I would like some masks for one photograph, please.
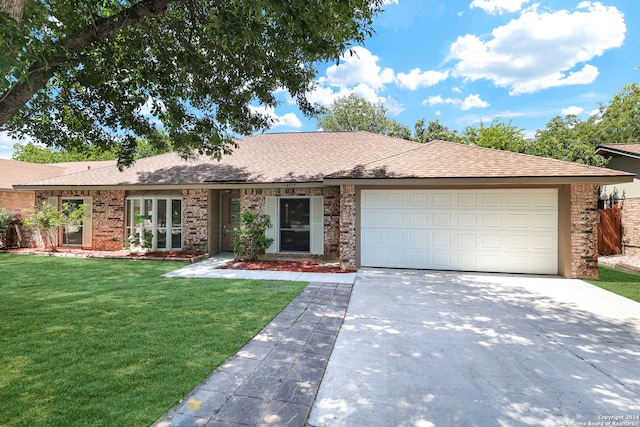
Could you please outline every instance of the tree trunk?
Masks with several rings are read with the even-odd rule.
[[[5,93],[0,95],[0,127],[6,123],[40,90],[45,87],[48,80],[53,76],[55,72],[65,67],[67,54],[80,52],[96,41],[105,39],[121,29],[136,24],[141,18],[151,15],[158,15],[164,12],[168,4],[175,0],[142,0],[118,15],[108,18],[99,19],[89,26],[59,41],[56,45],[58,53],[54,53],[47,57],[45,61],[40,61],[31,65],[29,74],[30,82],[19,82],[15,84]],[[0,0],[0,12],[5,5],[11,7],[15,2],[23,4],[24,0]]]
[[[0,0],[0,12],[4,12],[8,14],[17,22],[20,23],[22,19],[24,4],[25,0]]]

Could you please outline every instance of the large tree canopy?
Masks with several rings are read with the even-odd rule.
[[[382,134],[387,134],[391,121],[387,116],[388,111],[381,103],[375,104],[360,97],[354,93],[341,97],[335,99],[332,105],[323,109],[317,119],[317,124],[320,129],[327,131],[365,131]]]
[[[109,0],[103,1],[25,0],[21,21],[3,0],[4,13],[0,13],[0,128],[21,136],[27,134],[50,147],[79,148],[88,144],[117,151],[124,165],[133,159],[137,140],[145,138],[155,144],[158,128],[163,128],[177,150],[186,155],[193,151],[219,157],[233,147],[229,134],[245,135],[270,126],[270,118],[249,109],[253,101],[269,106],[277,104],[273,93],[284,88],[296,99],[303,114],[316,112],[305,98],[316,74],[314,63],[337,59],[353,43],[362,43],[371,33],[372,18],[380,11],[382,0]]]

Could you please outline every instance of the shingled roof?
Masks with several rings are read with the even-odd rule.
[[[64,174],[64,168],[56,166],[32,163],[13,160],[0,159],[0,190],[12,190],[12,186],[15,184],[44,179],[58,176]]]
[[[607,157],[613,155],[640,158],[640,143],[621,143],[617,144],[603,144],[598,146],[595,153]]]
[[[36,181],[22,187],[40,188],[63,187],[183,186],[223,184],[247,184],[322,183],[326,180],[372,179],[511,178],[543,178],[554,177],[570,181],[576,177],[594,182],[613,180],[617,182],[630,181],[633,175],[624,172],[531,156],[475,147],[446,141],[435,141],[423,144],[366,132],[314,132],[310,133],[276,133],[259,135],[238,140],[236,150],[219,161],[203,156],[193,160],[183,160],[175,152],[138,160],[133,166],[120,172],[115,165],[74,174]]]

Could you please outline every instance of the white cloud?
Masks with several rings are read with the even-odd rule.
[[[490,14],[502,14],[506,12],[512,13],[521,10],[523,4],[529,2],[529,0],[473,0],[470,5],[470,8],[479,8]]]
[[[486,79],[501,87],[508,87],[511,94],[533,93],[546,88],[592,83],[598,75],[598,69],[587,62],[613,48],[620,47],[624,41],[626,29],[622,13],[613,6],[605,6],[598,2],[582,1],[575,11],[562,10],[553,12],[538,12],[536,5],[526,10],[516,19],[492,31],[492,39],[485,41],[475,35],[468,34],[460,37],[450,47],[449,59],[457,61],[452,75],[470,80]]]
[[[419,68],[415,68],[408,73],[397,73],[397,79],[399,86],[413,91],[421,87],[426,87],[435,85],[448,77],[448,71],[441,72],[437,71],[426,71],[422,72]]]
[[[381,89],[385,84],[393,81],[395,76],[393,70],[389,68],[382,69],[377,63],[379,58],[363,47],[356,46],[342,55],[340,64],[333,65],[327,68],[326,75],[322,77],[317,81],[322,85],[342,87],[347,87],[358,84],[365,84],[376,90]]]
[[[292,128],[302,128],[302,123],[298,117],[293,113],[288,113],[281,116],[277,115],[273,107],[257,106],[249,106],[249,108],[253,113],[257,113],[270,118],[273,122],[272,127],[276,127],[281,126]]]
[[[563,108],[561,111],[563,115],[576,115],[576,116],[584,112],[584,109],[580,107],[576,106],[569,106],[571,107]]]
[[[385,85],[395,81],[395,72],[390,68],[382,68],[377,65],[379,58],[363,47],[353,47],[353,56],[347,50],[342,56],[339,64],[328,67],[324,75],[316,81],[316,87],[310,92],[306,94],[308,101],[324,106],[330,106],[338,98],[354,93],[365,100],[375,104],[382,103],[393,116],[405,110],[403,106],[391,98],[385,98],[379,93],[385,90]]]
[[[474,108],[485,108],[489,106],[489,103],[481,99],[479,95],[475,94],[476,95],[469,95],[462,101],[461,110],[468,110]]]
[[[465,99],[449,98],[443,98],[439,95],[435,96],[431,96],[422,102],[424,105],[435,106],[433,105],[448,104],[453,105],[458,107],[462,110],[468,110],[474,108],[485,108],[490,105],[487,101],[482,100],[478,94],[477,94],[467,96]]]
[[[398,0],[383,0],[382,5],[398,4]]]
[[[9,136],[8,132],[2,131],[0,134],[0,158],[7,159],[11,159],[13,152],[13,145],[17,143],[26,143],[26,140],[18,140],[14,139]]]

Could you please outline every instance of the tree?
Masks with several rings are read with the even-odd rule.
[[[529,144],[524,152],[528,154],[598,166],[602,166],[606,165],[607,161],[604,157],[595,154],[595,147],[593,141],[594,136],[597,131],[595,128],[596,124],[591,120],[586,122],[580,121],[575,115],[568,115],[564,117],[557,116],[550,120],[545,129],[537,131],[533,143]]]
[[[21,144],[17,143],[13,145],[13,150],[12,159],[26,162],[47,164],[52,163],[87,161],[116,160],[118,157],[118,153],[111,150],[104,150],[92,144],[79,148],[81,149],[74,148],[70,151],[62,149],[54,149],[47,147],[43,147],[32,142],[25,144]],[[159,141],[164,141],[164,145],[157,143],[153,145],[147,140],[137,140],[136,149],[134,155],[134,159],[143,158],[165,153],[171,151],[172,146],[167,137],[161,135]]]
[[[595,144],[640,142],[640,84],[634,83],[624,87],[611,98],[609,105],[600,105],[600,117],[597,118],[597,126],[598,130],[595,142]]]
[[[442,140],[456,142],[461,142],[461,138],[455,130],[449,130],[447,126],[441,124],[437,119],[432,121],[425,127],[425,119],[423,118],[415,122],[413,140],[419,142],[424,143],[436,140]]]
[[[156,130],[163,127],[178,152],[186,156],[194,151],[219,158],[233,148],[232,134],[246,135],[269,127],[272,119],[248,108],[254,101],[271,107],[277,104],[274,92],[284,87],[306,115],[317,111],[305,98],[316,74],[314,64],[337,59],[353,43],[362,43],[371,33],[372,18],[381,11],[382,0],[226,0],[120,0],[71,2],[63,0],[17,2],[25,5],[21,20],[11,16],[7,0],[2,0],[0,12],[0,128],[18,136],[28,135],[50,147],[63,147],[69,151],[91,144],[117,153],[122,165],[132,162],[137,139],[148,139],[152,145],[160,144]]]
[[[465,128],[461,137],[462,142],[471,145],[508,151],[519,152],[526,152],[528,142],[525,137],[523,129],[513,125],[511,119],[508,123],[500,122],[500,118],[494,118],[490,125],[486,125],[481,121],[478,126],[472,126],[470,125]]]
[[[388,111],[381,103],[375,104],[368,101],[360,97],[356,93],[352,93],[347,96],[337,98],[330,107],[323,109],[317,120],[318,127],[327,131],[366,131],[386,135],[389,130],[390,122],[387,116]]]

